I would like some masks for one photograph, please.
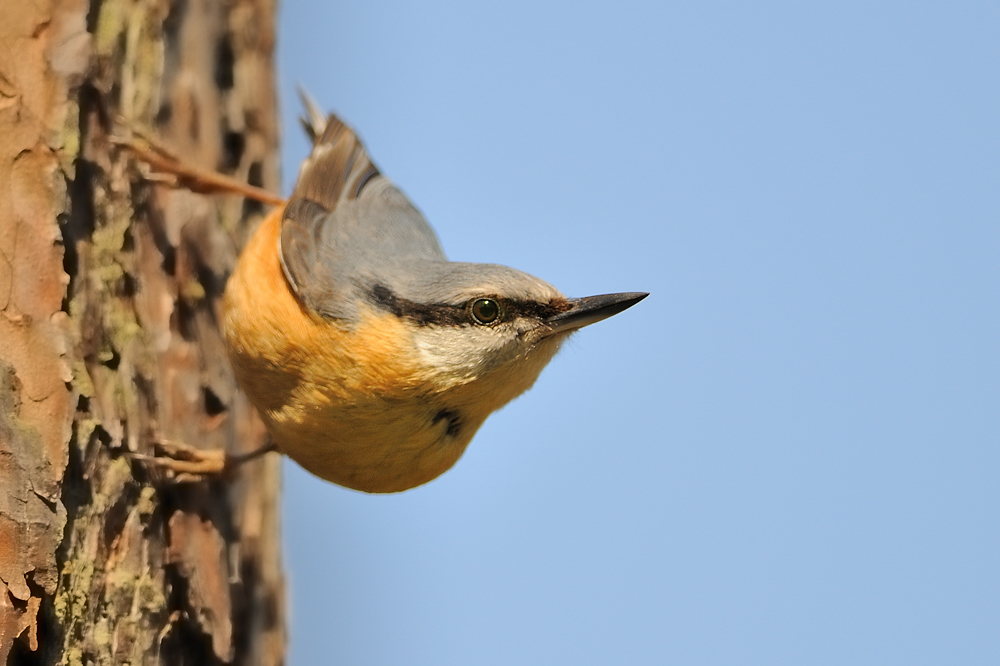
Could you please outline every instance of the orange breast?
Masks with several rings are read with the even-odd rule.
[[[398,318],[363,307],[360,322],[349,324],[324,319],[303,307],[290,288],[279,262],[279,239],[283,209],[275,209],[251,237],[228,284],[223,305],[223,330],[236,378],[261,415],[278,447],[313,473],[339,484],[371,492],[399,491],[430,480],[455,464],[471,437],[442,446],[440,429],[445,425],[433,420],[439,408],[425,386],[429,378],[421,371],[410,334]]]

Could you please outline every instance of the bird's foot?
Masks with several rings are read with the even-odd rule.
[[[151,136],[133,127],[126,137],[113,137],[112,142],[126,149],[139,161],[146,165],[151,172],[144,175],[147,180],[167,185],[176,188],[184,188],[194,192],[210,194],[216,193],[238,195],[270,205],[283,205],[285,200],[272,192],[224,174],[188,163],[176,155]]]
[[[278,450],[272,442],[253,451],[242,454],[233,454],[221,449],[203,450],[183,443],[160,439],[155,446],[156,454],[151,456],[142,454],[130,454],[131,458],[167,473],[174,482],[181,483],[200,482],[212,477],[221,477],[234,471],[240,466],[269,452]]]

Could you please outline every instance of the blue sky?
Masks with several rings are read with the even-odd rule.
[[[593,3],[333,2],[282,2],[278,46],[287,192],[308,146],[297,125],[296,82],[358,130],[378,165],[425,213],[452,259],[504,263],[537,275],[575,296],[620,291],[652,292],[641,305],[578,334],[545,371],[534,389],[489,419],[455,469],[424,487],[395,496],[370,496],[326,484],[286,462],[285,543],[290,573],[292,664],[695,664],[990,663],[1000,661],[1000,452],[1000,11],[994,3]]]

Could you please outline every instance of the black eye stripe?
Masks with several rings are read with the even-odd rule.
[[[472,304],[482,300],[489,300],[497,303],[499,310],[497,318],[488,323],[499,321],[508,321],[523,317],[544,321],[553,316],[573,308],[565,299],[554,299],[546,303],[527,300],[506,299],[493,295],[483,295],[464,305],[454,305],[442,303],[419,303],[397,296],[385,285],[376,285],[371,289],[370,298],[372,304],[401,318],[405,318],[419,325],[460,326],[473,324]]]
[[[510,302],[511,310],[515,313],[515,316],[529,317],[541,320],[546,320],[558,314],[568,311],[573,307],[569,302],[562,298],[558,298],[545,303],[534,301],[520,300]]]
[[[389,288],[382,285],[376,285],[372,290],[372,300],[375,305],[390,312],[400,318],[405,318],[421,326],[433,325],[448,326],[458,326],[469,323],[464,306],[456,306],[445,304],[423,304],[396,296]]]

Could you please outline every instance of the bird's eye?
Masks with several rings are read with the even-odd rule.
[[[495,300],[487,298],[480,298],[473,302],[471,308],[472,315],[475,321],[480,324],[490,324],[496,321],[500,314],[500,308],[499,303]]]

